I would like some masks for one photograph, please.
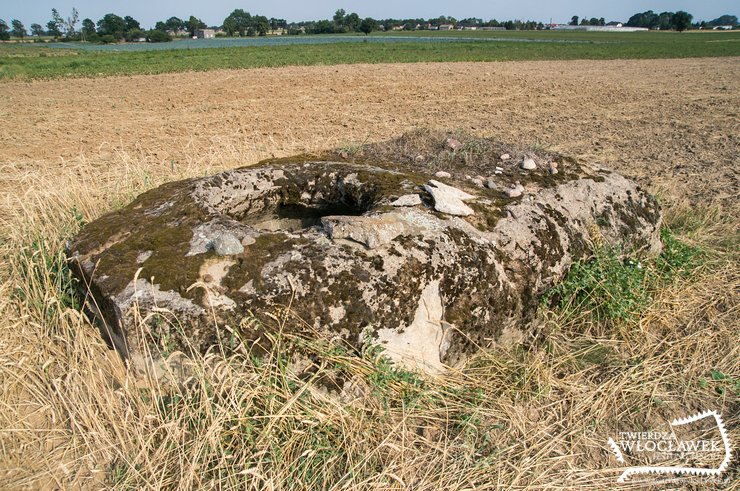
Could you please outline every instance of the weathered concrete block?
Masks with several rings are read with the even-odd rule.
[[[366,342],[381,343],[389,357],[410,367],[435,372],[458,362],[510,329],[527,329],[542,292],[561,279],[573,262],[591,254],[593,233],[606,242],[649,253],[659,252],[660,211],[656,201],[624,177],[609,171],[594,170],[565,159],[557,162],[558,174],[549,173],[550,165],[524,172],[515,163],[504,168],[486,164],[434,181],[434,172],[416,158],[406,162],[341,162],[318,158],[297,157],[266,162],[209,177],[169,183],[145,193],[123,209],[108,214],[87,225],[67,248],[76,273],[97,307],[106,335],[125,358],[134,355],[140,344],[137,322],[142,321],[153,331],[164,328],[177,349],[205,351],[239,331],[241,339],[260,341],[273,322],[268,314],[287,305],[319,333],[339,337],[358,349]],[[484,177],[490,184],[480,188],[465,178],[463,172]],[[174,329],[171,322],[155,322],[157,317],[178,318]],[[252,314],[264,322],[257,329],[248,317]],[[512,198],[504,190],[522,190]]]

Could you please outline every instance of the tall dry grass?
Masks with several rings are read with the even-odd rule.
[[[7,489],[204,489],[614,489],[621,468],[605,445],[608,437],[625,430],[664,429],[671,419],[711,408],[723,413],[733,441],[740,447],[740,357],[738,302],[737,210],[699,209],[680,203],[668,203],[666,218],[682,241],[701,246],[707,254],[701,265],[658,285],[649,304],[637,318],[605,324],[573,309],[543,310],[537,330],[522,346],[490,348],[469,362],[467,366],[435,380],[391,368],[373,349],[356,357],[340,346],[275,333],[275,350],[263,359],[252,357],[247,348],[225,359],[216,350],[192,361],[193,378],[182,387],[129,373],[80,310],[71,289],[62,251],[64,241],[85,222],[130,200],[135,194],[164,181],[216,171],[208,158],[168,167],[121,153],[103,166],[78,161],[59,168],[30,172],[7,165],[3,184],[23,186],[26,192],[6,193],[1,223],[0,352],[0,484]],[[353,389],[340,398],[290,371],[289,361],[296,346],[311,355],[317,377],[329,372],[350,381]],[[737,488],[740,479],[736,457],[722,487]],[[636,479],[623,488],[646,489]],[[688,481],[676,486],[710,486]]]

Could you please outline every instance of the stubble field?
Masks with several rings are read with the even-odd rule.
[[[122,160],[146,167],[150,173],[164,173],[195,163],[206,173],[217,168],[247,165],[263,158],[390,138],[415,127],[462,131],[476,135],[497,137],[504,141],[540,145],[619,170],[650,185],[672,187],[681,196],[731,198],[738,185],[739,94],[740,63],[737,58],[710,58],[706,59],[381,65],[284,68],[30,82],[10,82],[0,85],[0,112],[5,130],[0,134],[1,160],[6,167],[1,186],[16,188],[13,178],[17,171],[55,174],[76,167],[106,175],[120,171]]]
[[[605,446],[606,437],[622,426],[650,428],[704,408],[722,410],[734,441],[740,446],[740,372],[738,233],[740,152],[740,58],[318,66],[43,81],[0,82],[0,244],[3,266],[0,275],[0,480],[12,488],[113,486],[186,489],[213,486],[265,489],[340,488],[486,489],[501,485],[524,489],[603,488],[615,483],[618,468]],[[163,182],[254,163],[262,159],[385,140],[420,127],[545,148],[621,171],[659,196],[669,225],[682,242],[702,249],[707,259],[689,274],[661,285],[637,319],[603,326],[580,315],[543,312],[546,345],[533,341],[523,350],[497,348],[445,381],[424,382],[414,406],[398,393],[410,381],[392,376],[381,404],[370,390],[362,411],[340,406],[324,395],[280,384],[278,365],[262,364],[264,384],[224,367],[202,377],[229,396],[210,406],[192,399],[176,412],[161,408],[167,390],[127,374],[73,305],[63,303],[57,272],[62,242],[84,222],[125,203],[144,190]],[[232,448],[246,397],[270,423],[252,428],[251,448]],[[343,360],[357,376],[375,381],[372,362]],[[737,459],[721,485],[727,489],[738,485]],[[321,354],[334,363],[338,354]]]

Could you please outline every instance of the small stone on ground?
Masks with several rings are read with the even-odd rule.
[[[454,138],[448,138],[445,143],[447,148],[451,149],[451,150],[455,151],[462,147],[463,145],[460,141]]]
[[[537,166],[534,160],[530,158],[528,158],[523,161],[521,165],[522,169],[527,170],[533,170],[537,168]]]

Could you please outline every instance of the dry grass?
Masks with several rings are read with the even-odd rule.
[[[620,472],[605,443],[619,431],[664,428],[668,420],[706,409],[716,409],[726,417],[733,441],[740,445],[740,345],[738,341],[738,303],[737,210],[668,203],[666,219],[683,241],[701,246],[708,254],[697,269],[659,284],[650,304],[636,319],[596,324],[590,316],[563,310],[543,312],[537,333],[521,347],[487,349],[463,369],[435,381],[393,369],[372,351],[356,357],[337,346],[276,335],[274,352],[263,360],[252,358],[247,349],[225,360],[216,351],[192,362],[195,374],[187,387],[175,387],[130,374],[101,340],[96,330],[71,302],[61,252],[64,240],[85,220],[90,220],[160,182],[214,171],[212,155],[176,167],[156,166],[121,152],[103,176],[81,161],[31,174],[6,165],[6,182],[15,179],[28,190],[2,204],[2,274],[0,288],[0,478],[5,488],[228,489],[485,489],[501,487],[519,489],[603,489],[614,486]],[[319,373],[332,372],[352,381],[355,399],[345,401],[292,374],[286,364],[296,346],[310,353]],[[738,487],[737,459],[729,471],[729,488]],[[644,488],[644,484],[632,483],[624,488]]]

